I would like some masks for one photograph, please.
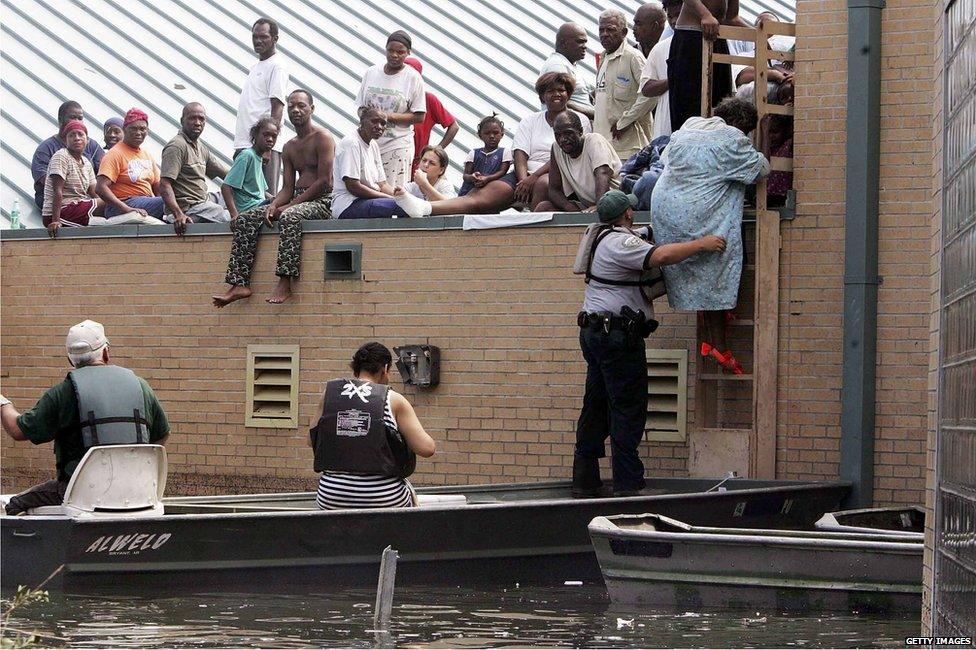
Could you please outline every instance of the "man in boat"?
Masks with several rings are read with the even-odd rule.
[[[309,442],[314,451],[314,471],[321,472],[316,501],[320,509],[407,507],[415,504],[408,478],[416,466],[416,454],[426,458],[435,454],[436,443],[422,426],[413,407],[406,398],[388,387],[393,360],[389,349],[375,341],[360,346],[350,364],[354,377],[329,381],[321,398]]]
[[[578,258],[584,254],[587,260],[587,281],[582,309],[578,315],[581,348],[587,367],[584,399],[577,426],[573,470],[572,495],[577,498],[602,496],[599,459],[605,456],[605,441],[610,437],[612,453],[613,492],[615,496],[634,496],[645,487],[644,468],[636,450],[644,434],[647,410],[647,370],[645,339],[658,325],[646,290],[652,286],[642,279],[643,271],[679,262],[693,255],[719,253],[725,249],[725,239],[711,235],[691,241],[656,246],[650,240],[650,228],[636,228],[632,217],[637,198],[617,190],[608,190],[596,204],[601,225],[588,228],[581,242]]]
[[[101,445],[124,444],[163,444],[169,433],[169,423],[162,408],[148,383],[129,370],[110,363],[109,344],[102,324],[91,320],[86,320],[70,328],[65,343],[68,358],[73,368],[64,380],[45,392],[34,407],[22,414],[17,411],[9,400],[0,395],[0,420],[3,428],[13,440],[42,444],[53,441],[56,460],[57,478],[33,487],[13,497],[6,506],[6,515],[19,515],[34,507],[61,504],[72,474],[89,448]]]

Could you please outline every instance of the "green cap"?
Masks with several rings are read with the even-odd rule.
[[[597,210],[601,223],[610,223],[615,221],[623,215],[628,208],[637,208],[638,198],[632,194],[628,194],[616,189],[611,189],[602,196],[597,203]]]

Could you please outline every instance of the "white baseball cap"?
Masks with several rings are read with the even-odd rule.
[[[108,345],[103,324],[87,319],[70,328],[66,338],[65,348],[69,354],[83,354],[88,352],[97,351]]]

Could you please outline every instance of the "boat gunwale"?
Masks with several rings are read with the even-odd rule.
[[[701,544],[719,544],[732,547],[765,546],[792,548],[816,548],[827,551],[867,550],[897,554],[920,554],[924,548],[924,539],[911,539],[901,536],[878,534],[843,533],[820,531],[796,531],[771,529],[719,528],[690,526],[687,532],[625,529],[614,524],[611,517],[595,517],[587,527],[591,538],[618,539],[667,543]],[[615,517],[627,517],[640,518],[648,515],[619,515]],[[654,518],[661,515],[649,514]]]
[[[64,515],[32,515],[28,518],[15,517],[19,520],[39,521],[43,519],[63,520],[68,519],[79,525],[85,525],[112,522],[137,522],[146,523],[209,519],[225,520],[251,518],[318,517],[356,517],[366,514],[377,517],[392,517],[396,516],[419,517],[428,512],[539,508],[558,505],[575,505],[583,507],[589,504],[611,504],[615,502],[630,503],[637,501],[652,503],[658,501],[711,499],[718,495],[741,495],[746,497],[760,495],[771,495],[799,490],[805,492],[850,488],[850,482],[842,481],[807,482],[800,481],[783,485],[727,490],[723,492],[695,492],[589,499],[576,499],[569,497],[467,503],[462,505],[449,503],[407,508],[366,508],[335,510],[296,509],[266,512],[223,512],[171,514],[149,517],[102,516],[89,518],[68,517]],[[260,495],[224,495],[212,497],[173,497],[184,501],[163,500],[164,505],[201,505],[207,503],[196,499],[221,499],[226,503],[232,503],[229,499],[252,499]],[[314,492],[300,493],[269,494],[282,500],[287,495],[309,495],[314,499]],[[532,483],[520,485],[559,487],[563,482],[546,484]],[[14,518],[2,514],[0,522]],[[498,484],[507,485],[510,490],[513,484]],[[458,489],[473,486],[457,486]]]

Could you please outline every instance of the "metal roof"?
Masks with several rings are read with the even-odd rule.
[[[462,130],[449,149],[455,182],[459,180],[459,164],[470,149],[481,145],[473,130],[483,115],[498,111],[510,136],[520,117],[539,107],[532,85],[560,24],[573,20],[589,32],[589,52],[583,64],[587,74],[595,77],[594,56],[600,48],[596,30],[597,15],[606,8],[618,8],[630,17],[641,3],[637,0],[497,0],[463,3],[450,0],[165,0],[154,2],[139,0],[0,0],[0,204],[3,228],[9,226],[9,210],[15,197],[20,199],[22,221],[29,226],[40,225],[39,212],[34,208],[30,161],[37,144],[57,130],[56,111],[59,103],[71,98],[83,104],[91,135],[100,139],[100,123],[137,105],[150,114],[151,135],[145,146],[158,161],[162,147],[178,130],[181,107],[190,100],[203,102],[210,118],[203,137],[218,156],[229,162],[239,90],[255,58],[250,43],[250,25],[260,15],[278,20],[281,30],[278,48],[290,67],[290,86],[309,88],[315,97],[315,120],[339,138],[355,128],[355,98],[363,71],[382,60],[386,35],[398,27],[412,34],[414,55],[423,62],[426,84],[458,119]],[[767,8],[792,21],[796,0],[741,0],[741,15],[748,20]],[[294,135],[288,124],[282,138]]]

